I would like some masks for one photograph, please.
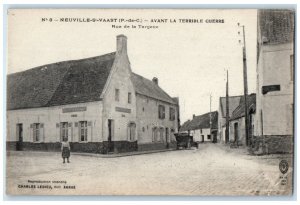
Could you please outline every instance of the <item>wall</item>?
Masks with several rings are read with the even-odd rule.
[[[258,75],[257,78],[257,116],[255,122],[255,135],[293,135],[293,82],[291,72],[290,56],[293,52],[292,44],[268,45],[263,45],[259,56],[259,60],[257,70]],[[280,91],[269,92],[263,95],[262,92],[262,86],[269,85],[274,85],[279,83],[280,87]],[[261,114],[263,118],[263,123],[262,125]]]
[[[71,123],[69,129],[69,142],[79,142],[79,128],[75,126],[75,122],[83,121],[87,121],[89,125],[87,133],[88,133],[88,142],[103,142],[102,135],[102,102],[100,101],[98,102],[93,102],[76,104],[72,104],[60,106],[39,108],[28,109],[12,110],[7,110],[7,138],[6,138],[8,142],[14,142],[18,141],[17,132],[17,124],[22,122],[23,126],[23,143],[33,143],[33,128],[29,126],[34,123],[43,123],[43,129],[41,129],[41,140],[38,142],[34,142],[35,144],[46,143],[55,143],[61,141],[60,136],[60,131],[59,122],[66,122]],[[85,107],[86,111],[63,112],[63,109],[71,109],[79,107]]]
[[[103,103],[104,107],[103,112],[103,135],[104,141],[107,141],[109,133],[108,128],[108,119],[112,119],[114,122],[114,130],[112,138],[112,141],[129,141],[128,130],[128,125],[132,122],[136,123],[136,100],[135,91],[130,77],[131,73],[130,63],[127,54],[128,53],[124,50],[119,51],[121,52],[117,52],[115,60],[113,65],[112,70],[104,90],[103,95]],[[120,94],[119,101],[115,101],[115,89],[119,89]],[[130,92],[132,97],[130,105],[128,102],[128,94]],[[117,110],[115,110],[121,107],[121,110]],[[137,140],[136,137],[132,142]],[[123,110],[128,110],[126,111],[121,111]]]
[[[229,140],[230,142],[234,142],[235,141],[235,137],[234,124],[237,123],[238,123],[238,141],[239,145],[246,145],[245,123],[245,119],[244,117],[234,120],[230,121],[229,126],[229,131],[230,129],[229,136]]]
[[[257,100],[256,115],[254,127],[254,136],[253,150],[263,150],[262,152],[267,154],[274,153],[288,153],[293,152],[293,142],[294,140],[293,127],[293,74],[291,71],[291,64],[290,57],[293,53],[293,43],[285,43],[287,44],[271,45],[262,45],[259,55],[259,59],[257,67]],[[280,91],[269,92],[263,95],[262,92],[262,86],[269,85],[276,85],[280,84]]]
[[[174,135],[170,133],[173,128],[175,133],[178,132],[178,117],[177,106],[172,104],[160,101],[143,95],[137,94],[136,102],[137,106],[137,122],[138,142],[139,146],[142,144],[146,144],[148,143],[152,144],[158,142],[153,142],[153,137],[152,129],[155,127],[160,127],[164,128],[164,143],[166,143],[165,127],[169,129],[169,142],[176,140]],[[159,104],[165,106],[165,119],[159,119],[158,114],[158,108]],[[169,120],[169,108],[171,107],[175,109],[175,120]]]
[[[201,133],[201,129],[193,130],[190,131],[190,133],[193,137],[193,141],[198,142],[202,142],[202,134],[204,137],[204,142],[211,142],[212,140],[212,135],[210,132],[210,129],[208,128],[203,128]],[[208,135],[209,135],[211,134],[211,139],[208,139]]]

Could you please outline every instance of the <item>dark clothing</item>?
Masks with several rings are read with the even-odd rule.
[[[69,158],[70,156],[70,149],[67,147],[63,147],[62,153],[62,157],[65,158]]]

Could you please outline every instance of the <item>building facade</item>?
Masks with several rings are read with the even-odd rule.
[[[232,115],[229,121],[229,140],[231,144],[234,144],[238,146],[246,146],[251,144],[250,142],[253,137],[254,133],[254,126],[256,114],[256,94],[251,94],[247,96],[248,104],[248,110],[247,108],[248,113],[249,125],[248,140],[246,136],[245,115],[245,103],[244,98],[243,96],[240,100],[239,106],[232,112]]]
[[[60,150],[60,143],[64,137],[70,141],[72,151],[99,153],[124,152],[148,149],[160,149],[170,147],[174,141],[173,133],[178,131],[179,106],[177,101],[172,98],[159,87],[157,77],[152,81],[142,77],[132,72],[127,52],[127,37],[120,34],[117,38],[117,48],[115,52],[91,58],[54,63],[38,67],[21,72],[8,75],[7,80],[7,149],[28,150],[43,150],[56,151]],[[162,132],[159,139],[153,139],[153,130],[157,129]],[[164,118],[158,115],[164,111]]]
[[[193,119],[185,122],[180,129],[180,133],[187,133],[191,136],[193,137],[193,141],[196,142],[216,142],[217,138],[218,128],[218,113],[219,112],[215,111],[210,113],[206,113],[202,115],[197,116],[193,115]]]
[[[258,13],[258,52],[257,75],[257,115],[255,123],[255,134],[257,147],[263,147],[267,153],[290,152],[293,150],[293,139],[294,93],[294,21],[295,15],[294,11],[286,10],[260,10]]]
[[[219,100],[218,119],[218,136],[217,138],[218,142],[225,143],[226,141],[225,137],[226,127],[226,97],[220,97]],[[229,107],[229,120],[232,115],[233,111],[239,106],[240,102],[240,101],[243,96],[230,96],[228,97]]]

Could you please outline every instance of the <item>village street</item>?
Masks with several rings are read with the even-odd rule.
[[[8,152],[7,162],[6,181],[9,193],[17,192],[20,194],[36,194],[36,190],[41,194],[52,194],[65,195],[63,194],[90,195],[203,195],[270,195],[291,194],[291,181],[292,177],[291,158],[287,155],[282,155],[252,156],[247,154],[246,150],[238,149],[231,149],[222,145],[221,144],[201,144],[200,149],[171,151],[151,154],[129,156],[114,158],[107,158],[91,156],[84,156],[72,153],[70,164],[63,164],[59,153],[47,152]],[[49,185],[53,188],[50,190],[37,188],[39,183],[28,182],[28,180],[37,181],[37,180],[54,181],[66,181],[67,185],[71,187],[75,185],[75,189],[63,189],[64,183],[42,183],[42,185]],[[284,175],[279,171],[278,165],[281,159],[286,159],[290,165],[288,172]],[[35,189],[27,188],[17,188],[26,185],[36,185]],[[287,177],[286,185],[282,185],[281,176]],[[54,185],[62,185],[62,188],[54,188]]]

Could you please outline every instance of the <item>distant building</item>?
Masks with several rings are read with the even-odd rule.
[[[268,153],[281,152],[292,152],[294,135],[293,131],[294,95],[294,34],[295,30],[294,25],[295,12],[290,10],[258,10],[258,44],[257,83],[257,108],[255,126],[256,145],[260,147],[263,146]]]
[[[219,100],[218,119],[218,135],[217,139],[219,143],[220,142],[225,143],[225,139],[226,121],[226,97],[220,97]],[[239,106],[241,98],[243,98],[243,96],[230,96],[228,100],[229,100],[229,118],[231,117],[234,110]]]
[[[218,112],[216,111],[214,112],[208,113],[201,115],[197,116],[193,115],[193,119],[187,121],[181,126],[180,130],[181,134],[183,132],[189,133],[189,135],[193,136],[193,141],[196,142],[215,142],[217,141],[218,121]],[[211,126],[210,124],[211,121]]]
[[[101,153],[134,151],[139,150],[160,149],[170,147],[175,140],[173,133],[178,132],[179,112],[178,97],[176,101],[160,88],[157,77],[152,81],[132,72],[127,52],[127,37],[120,34],[117,38],[117,48],[115,52],[95,57],[78,60],[60,62],[41,66],[7,76],[7,149],[28,150],[41,150],[56,151],[60,150],[60,143],[64,137],[69,139],[71,146],[71,151]]]
[[[245,128],[245,102],[244,97],[240,97],[240,102],[237,108],[233,111],[229,121],[229,139],[230,143],[235,143],[236,145],[243,146],[247,145],[246,133]],[[248,95],[247,100],[248,98],[248,106],[249,128],[249,136],[248,143],[253,136],[254,132],[254,127],[256,108],[256,94],[250,94],[252,95]]]

